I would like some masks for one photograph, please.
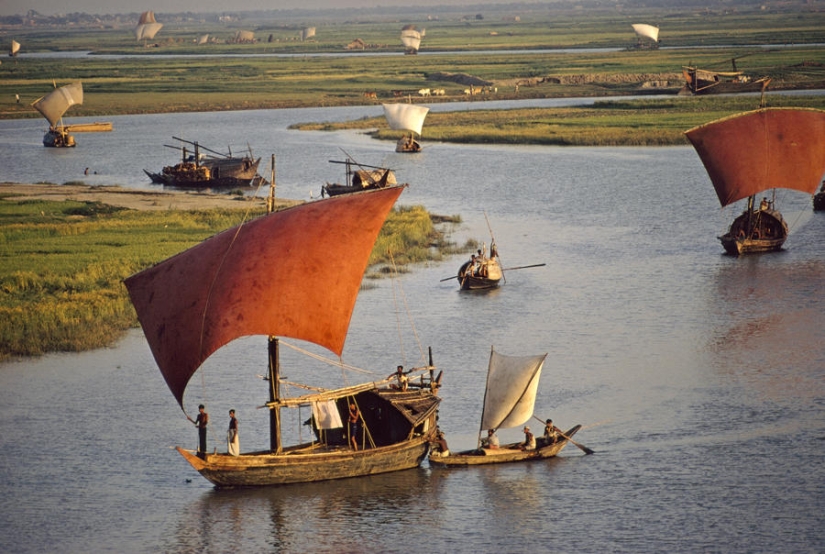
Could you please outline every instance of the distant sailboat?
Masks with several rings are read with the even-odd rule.
[[[69,132],[62,122],[63,115],[73,105],[83,103],[83,89],[80,81],[59,88],[33,102],[32,106],[44,116],[51,126],[43,139],[44,146],[51,147],[72,147],[76,145],[74,137]]]
[[[416,134],[420,137],[422,130],[424,121],[429,110],[428,107],[411,104],[398,103],[394,104],[383,104],[383,107],[386,119],[391,129],[407,131],[411,134],[402,137],[397,143],[396,148],[396,152],[407,153],[415,153],[421,151],[421,145],[415,137]]]
[[[645,48],[650,49],[656,49],[659,45],[659,28],[648,24],[632,24],[632,27],[636,33],[638,39],[634,48],[643,49]],[[643,40],[647,38],[650,42]]]
[[[726,252],[733,255],[780,250],[787,237],[789,227],[774,206],[774,201],[763,198],[760,205],[756,207],[756,195],[770,189],[783,188],[814,194],[825,172],[825,110],[794,108],[762,108],[717,120],[689,130],[685,133],[701,158],[723,207],[745,198],[749,200],[745,211],[733,221],[729,231],[719,238]]]
[[[204,34],[199,37],[197,41],[197,45],[202,45],[207,43],[209,39],[209,35],[208,34]]]
[[[9,52],[9,56],[12,57],[16,57],[19,51],[21,46],[20,43],[13,39],[12,38]]]
[[[316,28],[314,27],[307,27],[302,30],[301,39],[303,41],[305,41],[316,36]]]
[[[156,21],[153,11],[146,11],[141,14],[138,24],[135,30],[136,38],[139,41],[152,40],[164,25]]]
[[[420,46],[422,36],[420,32],[416,30],[413,25],[403,27],[401,34],[401,41],[405,48],[405,54],[409,54],[413,55],[418,53]]]

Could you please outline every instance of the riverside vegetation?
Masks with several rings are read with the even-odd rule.
[[[137,319],[122,281],[126,277],[198,243],[206,238],[241,222],[244,217],[263,214],[237,209],[142,211],[117,208],[103,204],[71,201],[17,201],[12,197],[0,198],[0,252],[3,262],[0,266],[0,359],[16,356],[31,356],[53,351],[81,351],[110,345],[128,329],[137,325]],[[422,206],[396,208],[390,215],[371,255],[371,277],[406,264],[420,263],[471,248],[471,244],[456,248],[437,227],[460,223],[460,217],[431,216]]]

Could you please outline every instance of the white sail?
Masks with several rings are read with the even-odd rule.
[[[20,43],[12,39],[9,54],[11,56],[16,56],[21,47]]]
[[[385,116],[391,129],[415,132],[416,134],[421,135],[424,121],[429,110],[428,107],[410,104],[395,103],[397,104],[383,104]]]
[[[153,11],[146,11],[141,14],[138,24],[135,30],[136,37],[138,41],[146,39],[153,39],[163,26],[163,24],[156,21]]]
[[[240,30],[236,32],[235,39],[236,42],[254,42],[254,32],[252,31]]]
[[[315,36],[316,34],[316,28],[314,27],[308,27],[302,30],[302,41],[304,41]]]
[[[401,37],[401,41],[404,46],[408,49],[417,51],[419,48],[421,40],[421,34],[416,30],[412,29],[402,30]]]
[[[208,42],[209,36],[208,34],[204,34],[199,37],[196,44],[201,45],[205,44]]]
[[[81,82],[76,82],[56,89],[47,95],[37,100],[31,105],[36,109],[48,120],[52,127],[55,127],[62,117],[65,112],[73,105],[83,103],[83,91]]]
[[[492,350],[489,364],[481,429],[492,429],[516,427],[525,423],[532,417],[542,368],[547,354],[522,357],[504,356]]]
[[[641,37],[649,38],[655,42],[659,41],[658,40],[659,28],[651,25],[645,24],[632,24],[634,31]]]

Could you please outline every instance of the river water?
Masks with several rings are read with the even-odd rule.
[[[548,353],[535,414],[565,428],[584,424],[576,439],[597,452],[589,457],[571,445],[556,459],[539,463],[459,469],[422,468],[383,476],[271,489],[216,491],[170,447],[195,447],[197,436],[164,384],[139,329],[111,348],[0,364],[0,552],[411,552],[686,552],[820,552],[825,550],[825,333],[823,325],[825,270],[825,217],[811,212],[810,197],[782,191],[776,201],[793,229],[782,253],[739,258],[724,256],[717,238],[742,207],[720,209],[704,169],[692,148],[578,148],[450,145],[427,142],[421,155],[397,155],[391,145],[354,132],[287,131],[289,123],[379,115],[380,107],[113,117],[113,133],[78,135],[76,150],[42,148],[43,121],[0,121],[0,181],[82,182],[152,188],[142,171],[174,162],[172,135],[239,152],[249,142],[258,156],[277,155],[277,196],[307,199],[325,182],[341,179],[341,166],[326,163],[348,152],[362,163],[395,167],[398,180],[411,184],[399,202],[464,219],[452,238],[489,241],[488,219],[506,268],[546,262],[545,267],[506,272],[506,284],[487,294],[462,294],[451,280],[463,256],[419,267],[360,293],[343,360],[376,373],[349,378],[350,382],[387,376],[398,363],[414,366],[428,345],[444,378],[440,422],[453,450],[475,446],[490,347],[511,355]],[[268,445],[264,399],[265,342],[254,336],[231,344],[216,353],[192,379],[184,402],[189,413],[205,401],[214,422],[209,444],[220,447],[230,408],[237,409],[243,450]],[[284,371],[290,381],[324,372],[337,380],[341,374],[284,348]],[[419,343],[396,330],[409,311]],[[520,438],[517,429],[501,431],[503,440]]]

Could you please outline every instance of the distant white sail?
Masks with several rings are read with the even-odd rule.
[[[650,38],[653,42],[658,42],[659,28],[651,25],[645,24],[632,24],[634,31],[641,37]]]
[[[395,130],[404,130],[414,132],[419,135],[421,135],[424,121],[429,110],[427,107],[411,104],[395,103],[397,104],[382,104],[389,127]]]
[[[156,21],[153,11],[146,11],[141,14],[138,24],[135,30],[137,40],[153,39],[163,26],[163,24]]]
[[[62,117],[65,112],[73,105],[83,103],[83,91],[81,82],[77,82],[56,89],[47,95],[37,100],[31,105],[36,109],[47,119],[52,127],[55,127]]]
[[[200,36],[197,42],[198,45],[202,45],[207,43],[208,41],[209,35],[207,34],[203,34],[205,35]]]
[[[12,39],[9,54],[11,56],[16,56],[21,47],[20,43]]]
[[[532,417],[542,368],[547,355],[513,357],[499,354],[493,350],[490,357],[481,427],[485,429],[512,428],[527,422]]]
[[[254,42],[254,32],[250,31],[241,30],[236,32],[235,38],[236,42]]]
[[[404,46],[408,49],[417,51],[419,48],[421,40],[421,35],[417,30],[411,29],[403,30],[401,34],[401,41]]]
[[[308,27],[302,30],[302,40],[304,41],[316,35],[316,28],[314,27]]]

